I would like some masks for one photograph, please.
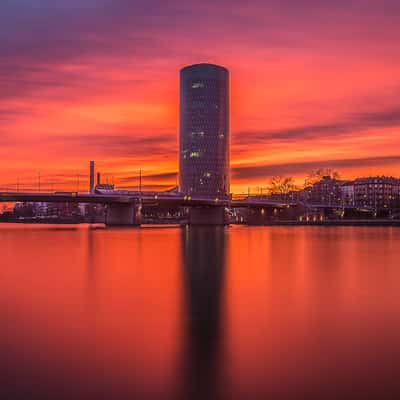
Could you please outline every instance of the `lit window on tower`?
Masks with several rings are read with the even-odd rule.
[[[200,88],[204,88],[205,86],[204,82],[196,82],[192,83],[192,88],[195,89]]]

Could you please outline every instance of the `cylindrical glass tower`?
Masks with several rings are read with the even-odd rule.
[[[179,161],[180,191],[186,194],[201,196],[222,197],[229,195],[229,73],[225,67],[209,64],[196,64],[183,68],[180,72],[180,154]]]

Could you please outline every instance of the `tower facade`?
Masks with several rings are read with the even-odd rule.
[[[224,197],[229,195],[229,105],[229,73],[226,68],[211,64],[196,64],[183,68],[180,72],[180,130],[179,183],[180,191],[189,195]]]

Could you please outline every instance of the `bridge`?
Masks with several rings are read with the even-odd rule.
[[[158,207],[182,207],[187,208],[189,217],[189,224],[198,225],[223,225],[227,223],[225,210],[238,208],[247,209],[250,223],[262,224],[275,215],[302,207],[309,210],[321,210],[325,212],[332,209],[355,210],[367,212],[373,212],[368,208],[360,209],[359,207],[321,204],[304,204],[300,202],[284,201],[246,197],[241,199],[229,198],[216,198],[191,196],[178,193],[158,192],[147,192],[115,190],[100,193],[60,192],[0,192],[0,202],[38,202],[73,203],[87,203],[102,204],[107,206],[106,218],[105,222],[107,226],[126,225],[141,225],[141,209],[147,206]]]
[[[295,203],[285,202],[260,200],[256,201],[250,199],[240,200],[232,200],[228,198],[204,197],[191,196],[180,194],[173,194],[161,192],[154,194],[154,192],[131,192],[121,193],[114,191],[116,193],[97,193],[93,194],[76,192],[0,192],[0,202],[40,202],[81,203],[110,204],[131,204],[139,202],[143,204],[156,205],[187,206],[199,206],[218,207],[222,206],[236,208],[234,207],[262,206],[285,207],[296,204]]]

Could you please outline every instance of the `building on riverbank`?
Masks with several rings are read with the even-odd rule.
[[[354,204],[357,206],[368,206],[377,209],[390,209],[399,205],[400,195],[400,180],[392,177],[378,176],[373,177],[358,178],[354,180]]]

